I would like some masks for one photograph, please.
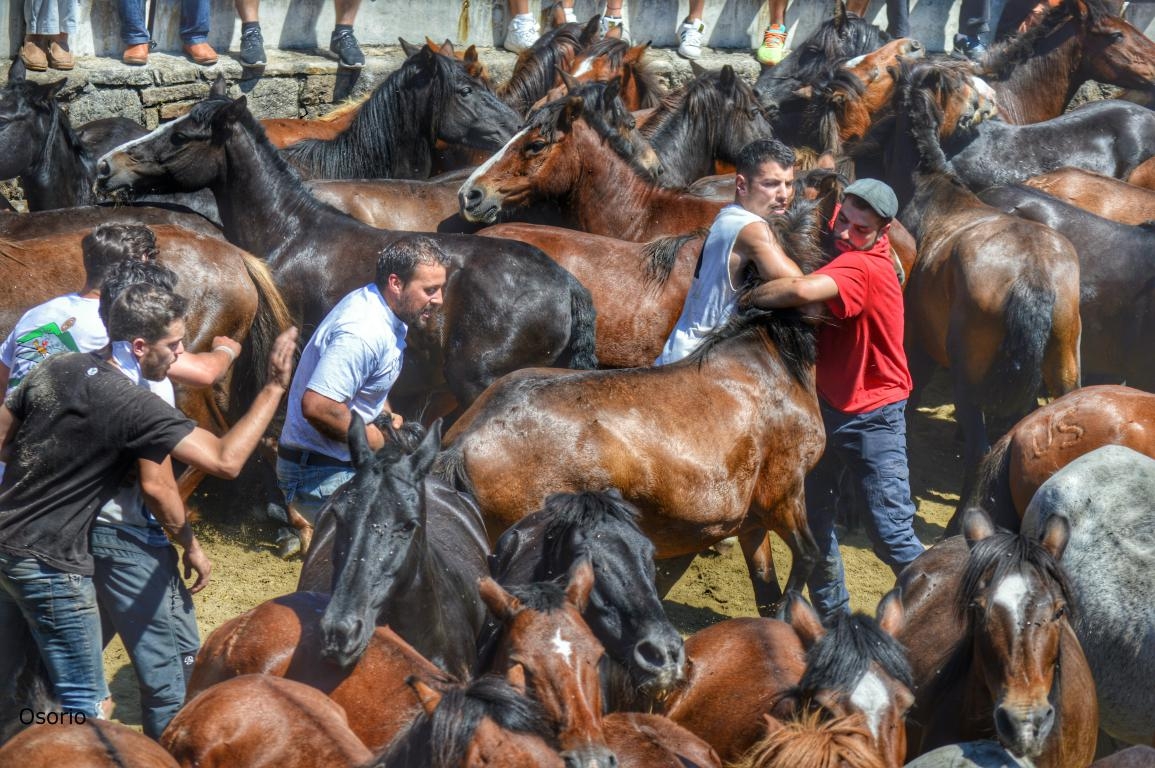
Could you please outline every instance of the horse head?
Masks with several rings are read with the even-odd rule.
[[[346,668],[359,660],[378,621],[378,616],[393,594],[405,589],[418,574],[427,539],[421,482],[431,466],[440,443],[440,424],[436,424],[410,454],[392,441],[375,454],[368,445],[364,421],[355,413],[349,428],[348,441],[356,475],[335,494],[328,504],[335,521],[332,597],[320,622],[323,639],[322,654]]]
[[[494,662],[498,671],[508,672],[517,666],[523,670],[530,695],[542,704],[548,717],[555,725],[567,768],[617,768],[617,759],[606,745],[602,721],[602,696],[599,672],[604,650],[580,615],[587,605],[594,580],[594,569],[588,560],[582,560],[571,570],[568,584],[563,588],[552,582],[539,582],[528,586],[512,587],[507,591],[492,579],[486,578],[480,582],[481,596],[490,610],[504,625],[504,633]]]
[[[573,185],[580,183],[583,165],[599,159],[590,156],[582,137],[590,137],[597,146],[608,144],[612,151],[643,175],[648,176],[661,166],[657,155],[637,130],[636,122],[618,98],[619,82],[581,85],[564,98],[547,104],[532,115],[525,126],[500,150],[469,177],[458,191],[462,214],[468,221],[493,223],[504,208],[521,206],[537,200],[555,200],[565,197]]]
[[[1019,756],[1038,757],[1056,725],[1056,674],[1061,660],[1060,641],[1073,603],[1071,590],[1059,561],[1069,537],[1069,523],[1059,515],[1047,520],[1038,542],[1016,533],[998,532],[982,509],[971,508],[963,518],[963,531],[970,550],[955,608],[965,617],[973,648],[972,684],[985,686],[994,704],[993,727],[999,741]]]
[[[971,62],[938,60],[903,64],[900,91],[896,96],[902,101],[904,111],[911,113],[912,121],[934,125],[940,142],[946,141],[956,134],[965,134],[984,120],[998,116],[998,107],[994,91],[988,84],[974,73],[974,66]]]
[[[1089,79],[1144,91],[1149,94],[1155,91],[1155,43],[1124,19],[1098,8],[1095,2],[1088,0],[1086,13],[1080,34],[1083,50],[1080,65]]]
[[[914,701],[912,672],[903,647],[895,637],[903,625],[904,616],[897,590],[883,597],[874,619],[864,615],[838,614],[824,626],[816,613],[800,595],[792,592],[787,603],[787,619],[794,628],[807,652],[807,667],[797,688],[803,707],[817,708],[836,718],[858,715],[862,717],[878,752],[889,768],[903,765],[907,746],[905,718]]]
[[[650,46],[649,42],[632,47],[626,42],[616,38],[606,38],[577,53],[568,70],[558,70],[560,82],[533,105],[534,111],[549,102],[563,97],[576,86],[594,82],[608,82],[616,78],[622,81],[621,97],[627,109],[632,110],[656,107],[660,101],[661,87],[646,67],[645,55]]]
[[[22,60],[17,59],[10,68],[7,84],[0,92],[0,145],[6,148],[0,155],[0,178],[11,178],[22,175],[36,160],[44,150],[43,142],[32,138],[47,135],[49,126],[59,113],[56,97],[67,82],[64,78],[44,85],[25,79],[26,69]]]

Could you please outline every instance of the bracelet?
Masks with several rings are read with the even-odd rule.
[[[213,348],[211,352],[225,352],[229,358],[229,364],[231,365],[236,359],[237,355],[229,346],[221,345]]]

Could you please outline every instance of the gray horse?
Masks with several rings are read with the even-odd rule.
[[[984,740],[948,745],[932,750],[907,764],[905,768],[1032,768],[1033,764],[1028,758],[1017,758],[997,742]]]
[[[1059,470],[1039,488],[1024,514],[1022,532],[1033,537],[1051,515],[1065,516],[1070,525],[1070,538],[1062,560],[1077,596],[1074,627],[1096,680],[1101,729],[1124,742],[1146,744],[1155,736],[1155,628],[1155,514],[1155,460],[1123,446],[1108,445],[1088,453]]]

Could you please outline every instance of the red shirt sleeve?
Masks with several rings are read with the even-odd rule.
[[[848,252],[837,257],[826,265],[815,271],[816,274],[823,274],[832,278],[838,289],[839,295],[825,302],[832,313],[837,319],[846,319],[860,314],[864,308],[869,286],[870,274],[864,259],[865,255],[859,252]]]

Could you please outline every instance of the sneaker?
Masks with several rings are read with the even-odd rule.
[[[330,47],[330,51],[338,56],[340,65],[347,68],[361,68],[365,63],[365,57],[352,31],[347,29],[342,29],[332,32]]]
[[[254,27],[242,30],[240,46],[240,61],[244,67],[258,67],[267,65],[267,59],[263,43],[263,38],[260,27]]]
[[[677,52],[680,56],[689,59],[698,59],[701,55],[701,49],[704,42],[705,25],[700,19],[693,19],[682,24],[679,29],[679,44]]]
[[[563,11],[564,19],[564,23],[577,23],[578,21],[575,13],[573,8],[564,8]]]
[[[781,62],[786,55],[786,46],[787,30],[784,25],[771,25],[765,29],[761,46],[756,50],[756,57],[759,62],[768,66],[774,66]]]
[[[979,37],[960,34],[956,34],[954,41],[954,52],[965,56],[973,61],[978,61],[987,51],[986,47]]]
[[[531,14],[520,14],[513,17],[509,24],[502,48],[514,53],[519,53],[533,45],[540,36],[538,24]]]
[[[22,46],[20,50],[20,58],[24,63],[26,68],[31,71],[46,71],[48,67],[48,61],[46,52],[36,41],[28,40]]]
[[[127,65],[134,66],[143,66],[147,64],[150,50],[149,42],[132,45],[127,47],[122,56],[122,62]]]
[[[630,43],[628,28],[626,24],[626,20],[622,17],[613,17],[602,15],[599,24],[599,34],[601,38],[615,37],[627,43]]]
[[[66,71],[74,69],[74,60],[73,55],[67,48],[67,41],[62,43],[57,40],[52,40],[47,49],[47,59],[49,66],[54,69]]]

